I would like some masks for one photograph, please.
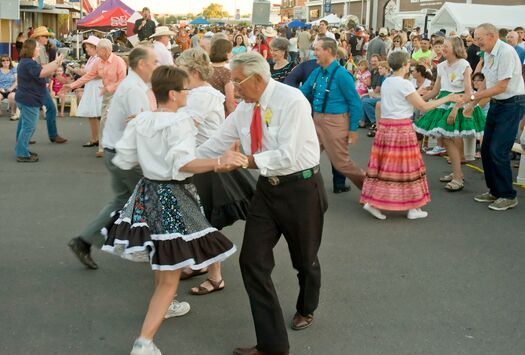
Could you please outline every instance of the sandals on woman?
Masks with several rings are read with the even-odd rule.
[[[99,141],[89,141],[84,144],[83,143],[83,147],[90,147],[99,146]]]
[[[453,173],[450,173],[450,174],[440,177],[439,180],[441,182],[447,182],[447,183],[452,181],[454,177],[453,178]]]
[[[372,125],[369,130],[367,134],[368,137],[375,137],[377,129],[377,128],[376,124],[372,124]]]
[[[455,192],[460,191],[464,188],[464,184],[463,180],[461,180],[453,179],[445,185],[445,189],[450,192]]]
[[[196,288],[192,288],[190,291],[190,294],[195,295],[206,295],[214,292],[223,290],[225,286],[224,285],[224,280],[222,279],[219,281],[214,281],[208,278],[205,282],[207,282],[213,287],[210,289],[203,286],[204,283],[200,285]]]
[[[181,272],[180,280],[186,280],[197,276],[202,275],[208,272],[208,268],[204,268],[199,270],[194,270],[187,268]]]

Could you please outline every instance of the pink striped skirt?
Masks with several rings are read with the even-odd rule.
[[[365,180],[361,193],[360,202],[369,204],[375,208],[394,211],[403,211],[422,207],[430,201],[430,197],[426,174],[426,170],[415,132],[413,128],[411,119],[381,119],[373,144]]]

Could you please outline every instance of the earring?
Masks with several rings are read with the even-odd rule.
[[[177,101],[176,98],[173,98],[173,102],[176,102]]]

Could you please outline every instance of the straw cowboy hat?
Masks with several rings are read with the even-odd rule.
[[[277,36],[277,32],[273,27],[269,26],[262,30],[262,33],[267,37],[273,37]]]
[[[149,37],[151,39],[156,37],[165,36],[175,35],[175,32],[171,31],[168,26],[160,26],[155,28],[155,33]]]
[[[54,34],[48,31],[48,30],[45,26],[41,26],[36,28],[31,36],[33,39],[38,37],[45,36],[50,37],[54,37]]]
[[[91,35],[85,40],[81,42],[84,44],[90,44],[96,47],[98,44],[100,40],[98,37]]]

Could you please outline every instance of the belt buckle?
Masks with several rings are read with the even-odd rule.
[[[273,186],[277,186],[280,182],[279,178],[275,176],[272,176],[268,177],[268,182]]]

